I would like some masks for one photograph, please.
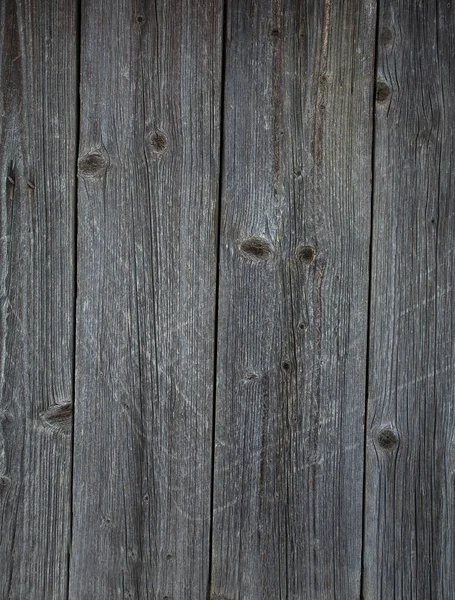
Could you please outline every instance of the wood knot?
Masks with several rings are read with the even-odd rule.
[[[5,498],[8,493],[12,483],[10,478],[4,475],[0,477],[0,499]]]
[[[106,158],[100,153],[96,152],[92,152],[85,155],[78,159],[78,169],[80,175],[86,178],[98,178],[104,176],[108,166],[108,162]]]
[[[394,37],[393,32],[390,28],[384,28],[381,33],[380,38],[381,44],[386,47],[390,46],[392,44],[393,40]]]
[[[141,24],[145,23],[146,20],[144,15],[137,15],[136,18],[136,22],[139,24]]]
[[[138,559],[138,553],[137,549],[131,547],[127,549],[127,554],[128,558],[130,561],[134,561]]]
[[[377,102],[382,103],[386,102],[389,97],[390,93],[390,90],[388,85],[384,82],[377,82],[376,87],[376,98]]]
[[[108,515],[103,515],[101,518],[101,527],[104,529],[109,529],[112,527],[111,522],[112,524],[112,520],[110,516]]]
[[[398,438],[394,431],[388,428],[384,428],[378,433],[377,438],[378,443],[382,448],[386,450],[390,450],[394,448],[398,443]]]
[[[244,257],[249,259],[255,262],[266,260],[270,257],[272,250],[271,244],[264,238],[254,236],[243,240],[240,242],[239,247],[240,252]]]
[[[14,417],[13,414],[7,411],[1,411],[0,414],[0,424],[8,425],[14,421]]]
[[[300,321],[297,326],[298,330],[303,333],[304,332],[308,329],[308,323],[305,321]]]
[[[256,373],[252,371],[246,371],[243,380],[245,384],[253,382],[258,380],[259,379],[259,375]]]
[[[314,260],[316,255],[315,250],[312,246],[306,245],[299,245],[296,249],[296,256],[298,260],[305,264],[311,264]]]
[[[39,414],[45,428],[51,431],[63,434],[70,434],[72,427],[72,422],[73,406],[71,402],[68,402],[60,404],[55,404],[51,406],[45,411]]]
[[[166,135],[163,132],[157,131],[150,135],[150,145],[153,152],[157,154],[163,154],[167,147],[168,143]]]
[[[283,371],[288,372],[291,370],[291,362],[287,360],[283,360],[281,364]]]

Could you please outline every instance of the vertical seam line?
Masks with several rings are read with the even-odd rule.
[[[360,592],[361,599],[364,600],[365,590],[365,556],[366,534],[366,504],[367,464],[368,420],[369,399],[371,336],[372,290],[372,282],[374,219],[375,175],[376,143],[376,95],[375,91],[378,72],[378,51],[380,8],[380,0],[376,0],[375,30],[374,47],[372,95],[371,96],[372,107],[371,128],[371,186],[369,263],[368,301],[367,316],[367,337],[366,360],[365,392],[364,395],[364,437],[363,460],[362,513],[362,534],[361,557]]]
[[[209,560],[207,594],[207,599],[210,600],[212,583],[213,549],[213,529],[215,478],[215,456],[216,424],[217,392],[218,348],[220,278],[220,249],[221,227],[221,209],[223,185],[224,163],[225,92],[226,84],[227,6],[227,0],[223,0],[222,11],[221,57],[220,95],[219,106],[219,122],[220,126],[219,143],[219,165],[218,196],[216,220],[216,269],[215,292],[214,337],[213,387],[212,424],[211,457],[210,515],[209,548]]]
[[[73,258],[74,262],[73,273],[73,326],[72,381],[72,425],[71,429],[70,478],[70,511],[69,534],[67,565],[67,600],[70,598],[70,582],[73,534],[74,485],[74,462],[75,440],[75,415],[76,393],[76,359],[77,337],[77,306],[78,284],[78,201],[79,197],[77,168],[80,142],[80,126],[81,122],[80,115],[81,102],[80,97],[81,71],[81,39],[82,31],[81,24],[82,0],[79,0],[76,5],[75,26],[75,34],[76,38],[75,47],[75,68],[76,72],[75,81],[75,148],[73,200],[74,204],[73,221]]]

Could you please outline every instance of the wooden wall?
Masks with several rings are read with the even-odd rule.
[[[455,305],[454,301],[455,177],[455,7],[446,1],[333,0],[1,0],[0,15],[0,600],[333,600],[453,600],[455,596]]]

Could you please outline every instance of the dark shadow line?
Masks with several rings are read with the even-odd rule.
[[[212,576],[213,532],[214,496],[215,458],[217,387],[218,352],[219,293],[220,291],[220,248],[221,226],[221,209],[223,182],[224,164],[224,148],[225,136],[224,132],[225,118],[226,63],[227,27],[227,0],[223,1],[222,23],[221,54],[220,98],[219,111],[220,126],[219,149],[219,166],[218,197],[216,221],[216,263],[214,333],[213,395],[212,416],[212,434],[210,512],[209,543],[209,562],[207,592],[207,600],[211,599]]]
[[[67,600],[70,598],[70,585],[71,559],[73,536],[74,481],[75,423],[76,385],[76,358],[77,336],[77,304],[78,282],[78,181],[78,168],[77,170],[80,140],[80,127],[81,123],[80,114],[81,105],[80,96],[81,72],[81,39],[82,29],[81,24],[82,0],[79,0],[76,5],[75,26],[75,33],[76,37],[75,48],[75,67],[76,71],[75,84],[75,152],[74,175],[74,192],[73,199],[74,203],[73,222],[73,259],[74,263],[73,272],[73,327],[72,382],[72,412],[71,445],[70,466],[71,470],[70,481],[70,508],[69,541],[67,560]]]
[[[380,10],[380,0],[376,1],[376,18],[374,46],[373,86],[372,95],[372,125],[371,129],[372,137],[371,170],[371,192],[370,217],[369,272],[368,295],[367,324],[367,338],[366,361],[364,420],[363,476],[362,499],[362,534],[361,557],[360,596],[361,600],[364,600],[364,591],[365,581],[364,576],[365,568],[366,522],[366,491],[367,475],[366,471],[367,465],[368,418],[368,411],[369,405],[368,401],[370,380],[369,375],[371,342],[370,344],[371,333],[372,283],[374,221],[375,174],[376,148],[376,88],[378,65],[378,48],[379,32]]]

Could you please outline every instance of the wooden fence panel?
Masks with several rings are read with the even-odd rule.
[[[380,598],[415,599],[455,598],[454,507],[455,438],[454,377],[455,352],[454,309],[454,241],[455,237],[454,168],[455,147],[453,135],[455,116],[455,22],[453,6],[445,1],[413,2],[383,0],[380,4],[375,131],[374,230],[373,240],[371,331],[370,338],[368,432],[366,477],[365,600]]]
[[[232,600],[272,598],[356,598],[360,595],[365,396],[371,197],[371,169],[375,19],[375,2],[296,2],[289,0],[227,2],[224,143],[221,213],[220,277],[212,580],[212,597]]]
[[[79,158],[79,210],[73,547],[69,596],[79,600],[121,598],[204,598],[207,592],[209,560],[214,357],[217,212],[219,177],[219,131],[222,19],[221,2],[139,1],[83,0],[81,20],[81,134]]]
[[[0,3],[0,587],[0,599],[256,600],[260,599],[455,599],[455,446],[454,222],[455,18],[451,2],[240,0],[227,1],[99,0],[66,1],[6,0]]]
[[[67,596],[71,509],[71,448],[74,346],[74,285],[75,175],[77,144],[77,8],[76,2],[25,0],[3,0],[0,4],[0,356],[0,599],[42,598],[60,600]]]

